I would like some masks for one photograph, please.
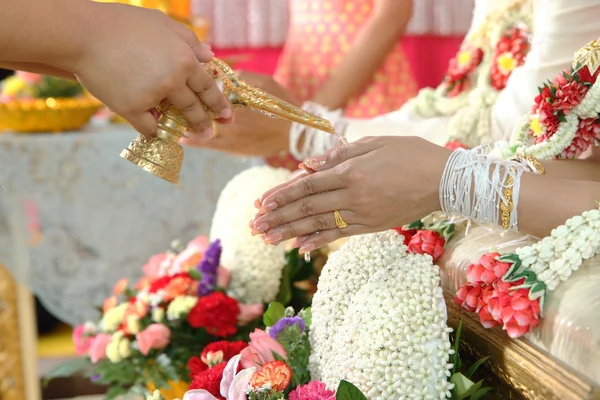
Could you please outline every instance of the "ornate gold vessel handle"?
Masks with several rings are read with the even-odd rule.
[[[161,115],[158,121],[158,129],[155,137],[149,137],[139,134],[129,146],[121,152],[121,156],[153,174],[172,183],[177,183],[183,160],[183,148],[178,143],[188,126],[186,121],[180,112],[164,100],[157,108]],[[329,121],[307,112],[300,108],[288,103],[242,81],[228,65],[219,59],[214,58],[204,66],[207,71],[214,76],[226,97],[234,108],[248,108],[274,118],[279,118],[302,124],[334,135],[334,128]],[[205,108],[211,119],[216,120],[215,114],[206,107]]]

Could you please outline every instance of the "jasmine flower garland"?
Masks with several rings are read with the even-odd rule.
[[[284,245],[273,246],[264,244],[260,237],[251,237],[248,222],[256,213],[256,209],[253,205],[254,200],[259,198],[262,194],[273,187],[285,182],[290,178],[292,172],[282,169],[276,169],[266,166],[260,166],[251,168],[239,174],[228,183],[222,192],[218,202],[212,225],[211,236],[212,240],[219,238],[223,249],[221,256],[221,265],[231,271],[231,280],[227,291],[231,296],[246,304],[268,303],[274,300],[279,291],[283,268],[286,262]]]
[[[446,325],[447,315],[437,266],[433,266],[430,255],[408,254],[402,237],[393,231],[353,237],[337,252],[331,256],[321,276],[318,290],[313,300],[310,340],[312,351],[310,362],[311,378],[324,382],[331,389],[336,388],[341,379],[353,382],[369,399],[420,398],[443,399],[450,396],[451,384],[447,381],[450,374],[449,356],[452,352],[449,339],[450,330]]]

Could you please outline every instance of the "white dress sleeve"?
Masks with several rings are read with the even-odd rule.
[[[571,65],[575,52],[589,42],[600,37],[600,25],[597,20],[600,13],[600,0],[534,0],[534,31],[531,43],[531,49],[524,64],[512,73],[505,88],[499,96],[492,110],[492,134],[494,140],[507,140],[529,111],[535,97],[538,93],[537,89],[540,84],[548,79],[552,79],[557,73]]]

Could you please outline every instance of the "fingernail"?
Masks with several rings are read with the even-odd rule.
[[[201,136],[205,138],[210,138],[212,137],[214,132],[212,126],[206,128],[200,133],[200,137]]]
[[[254,229],[254,220],[255,222],[254,218],[253,218],[249,220],[249,228]]]
[[[233,114],[232,109],[228,107],[227,107],[220,112],[218,116],[219,119],[228,119],[232,118]]]
[[[272,232],[268,234],[267,234],[265,238],[265,243],[268,244],[272,244],[274,245],[278,243],[283,239],[283,235],[279,232]]]
[[[278,205],[275,202],[271,202],[266,205],[260,208],[260,213],[263,214],[274,210],[277,209]]]
[[[305,166],[306,166],[311,169],[315,170],[319,168],[324,166],[326,162],[326,157],[324,156],[319,156],[317,157],[311,158],[304,161]]]
[[[204,51],[209,55],[212,57],[216,56],[215,55],[213,51],[212,52],[212,48],[209,44],[202,42],[200,45],[203,51]]]
[[[263,233],[267,231],[269,228],[268,224],[264,223],[260,223],[256,226],[254,226],[254,230],[255,230],[259,233]]]
[[[256,199],[254,203],[255,208],[260,209],[262,206],[262,204],[260,200],[258,199]]]
[[[301,254],[310,253],[315,248],[314,244],[310,243],[300,247],[299,252]]]

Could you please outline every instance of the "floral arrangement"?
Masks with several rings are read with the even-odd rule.
[[[467,36],[459,52],[450,61],[444,80],[437,88],[425,88],[413,99],[407,103],[406,107],[409,112],[425,118],[444,115],[451,116],[466,107],[471,108],[482,99],[489,98],[492,105],[495,101],[494,93],[503,89],[512,69],[521,63],[528,48],[522,31],[511,30],[510,28],[522,24],[530,27],[531,11],[527,1],[516,0],[506,4],[502,4],[484,20],[478,28]],[[462,124],[455,120],[454,127],[456,139],[467,141],[458,133],[463,125],[465,129],[474,129],[466,126],[466,122]],[[472,97],[473,92],[479,93]]]
[[[457,141],[467,146],[472,147],[479,145],[483,142],[490,139],[491,131],[491,110],[501,92],[505,88],[509,77],[518,66],[522,65],[529,50],[530,14],[525,9],[517,9],[514,19],[505,21],[496,27],[491,41],[493,45],[490,51],[482,62],[481,72],[478,76],[476,86],[469,94],[468,104],[453,115],[449,125],[451,141]]]
[[[512,136],[508,148],[504,149],[503,157],[508,157],[514,154],[524,154],[531,155],[539,159],[564,158],[576,158],[593,145],[600,145],[600,85],[598,81],[599,70],[592,72],[587,65],[581,66],[576,65],[568,70],[562,72],[539,88],[539,94],[536,98],[530,114],[519,130]]]
[[[78,82],[60,78],[35,74],[21,71],[17,71],[14,75],[9,77],[2,81],[0,92],[0,102],[8,102],[16,100],[23,101],[28,101],[36,99],[41,99],[53,97],[70,98],[81,96],[85,93],[83,88]]]
[[[467,283],[460,288],[455,297],[455,302],[465,310],[477,313],[483,326],[489,328],[501,325],[512,338],[522,336],[538,325],[544,308],[544,299],[547,293],[555,290],[561,281],[565,281],[582,265],[583,261],[600,254],[600,210],[594,209],[568,220],[565,224],[553,230],[550,236],[530,246],[517,249],[515,253],[501,255],[496,252],[486,254],[476,263],[469,266],[467,272]]]
[[[258,329],[251,333],[249,342],[239,341],[219,341],[207,345],[200,354],[190,358],[189,365],[192,382],[183,400],[274,400],[278,399],[301,400],[356,400],[367,399],[360,389],[345,379],[341,379],[333,389],[323,382],[312,378],[309,368],[309,359],[311,355],[310,331],[312,322],[311,309],[305,309],[296,314],[292,308],[284,308],[280,303],[272,303],[263,317],[266,329]],[[458,372],[461,362],[457,352],[460,339],[460,325],[454,341],[454,347],[450,351],[454,356],[455,365],[451,380],[457,383],[451,395],[453,399],[478,399],[492,388],[482,388],[482,381],[475,383],[470,379],[478,368],[486,359],[480,360],[464,374]],[[162,399],[158,392],[148,397],[149,400]]]

